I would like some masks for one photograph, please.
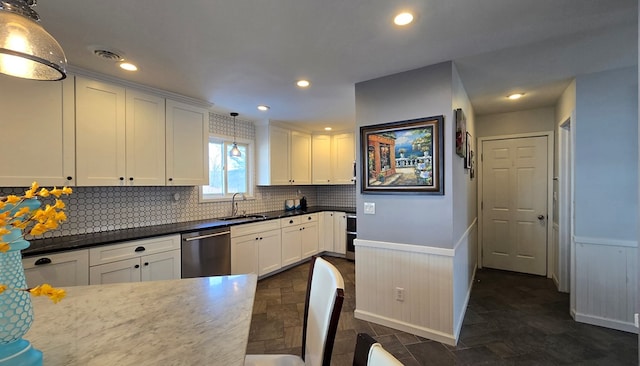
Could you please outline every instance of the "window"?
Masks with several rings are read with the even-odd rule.
[[[236,139],[238,147],[241,152],[241,157],[232,157],[228,154],[234,143],[227,137],[211,135],[209,139],[209,185],[201,187],[200,198],[201,202],[220,200],[228,200],[235,193],[243,193],[248,197],[253,196],[253,144],[250,140]]]

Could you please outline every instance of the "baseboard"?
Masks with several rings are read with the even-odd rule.
[[[583,314],[576,312],[574,316],[574,319],[579,322],[608,328],[638,334],[638,330],[632,322],[625,322],[613,319],[609,319],[601,317],[590,315]]]
[[[450,345],[455,346],[457,342],[457,338],[454,335],[423,327],[418,326],[404,322],[398,320],[359,310],[354,310],[354,317],[357,319],[364,320],[409,333],[425,338]]]
[[[473,286],[475,282],[475,276],[477,268],[477,263],[474,268],[473,273],[470,284],[461,313],[459,317],[459,321],[457,325],[455,326],[454,335],[456,343],[457,344],[464,319],[470,298]]]
[[[553,273],[551,277],[555,285],[558,292],[562,292],[560,290],[560,286],[559,281],[555,273]]]

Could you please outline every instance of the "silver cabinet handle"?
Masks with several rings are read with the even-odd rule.
[[[230,233],[230,231],[226,231],[224,232],[216,233],[212,234],[204,235],[193,237],[185,238],[184,241],[188,241],[186,242],[197,240],[206,238],[219,236],[226,235]]]

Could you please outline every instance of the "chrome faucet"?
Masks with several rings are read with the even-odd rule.
[[[231,204],[232,205],[231,216],[236,216],[238,211],[238,207],[236,201],[235,203],[235,199],[236,195],[241,194],[242,194],[242,199],[244,200],[246,199],[244,193],[237,192],[233,194]]]

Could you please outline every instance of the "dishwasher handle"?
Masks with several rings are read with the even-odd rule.
[[[203,235],[192,237],[184,238],[184,241],[188,242],[191,241],[203,239],[211,237],[221,236],[223,235],[227,235],[231,232],[229,231],[226,231],[217,233]]]

